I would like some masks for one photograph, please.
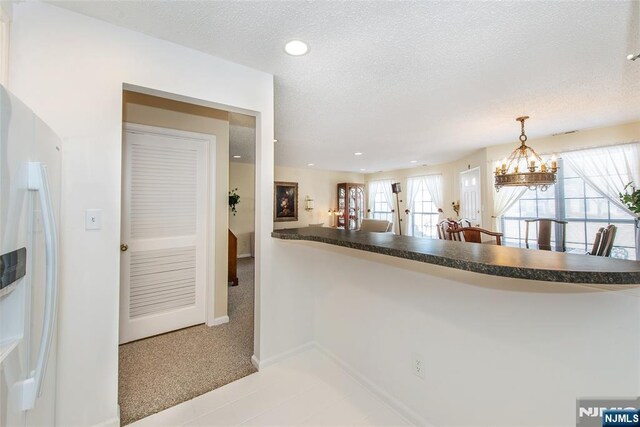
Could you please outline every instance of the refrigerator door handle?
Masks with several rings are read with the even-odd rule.
[[[28,169],[28,184],[29,190],[38,192],[43,219],[43,225],[45,240],[46,274],[45,293],[45,310],[43,328],[36,367],[31,376],[21,383],[22,393],[22,399],[21,410],[31,410],[35,405],[36,398],[40,395],[42,384],[44,378],[56,321],[58,292],[58,246],[55,220],[45,165],[38,162],[30,162]]]

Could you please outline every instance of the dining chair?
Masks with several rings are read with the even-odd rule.
[[[471,222],[466,219],[461,219],[457,221],[451,219],[447,219],[442,221],[437,224],[438,238],[441,240],[451,240],[451,238],[447,232],[449,228],[456,229],[458,228],[469,227],[471,226]]]
[[[552,225],[557,224],[562,227],[556,228],[555,245],[555,250],[565,252],[566,250],[566,229],[567,221],[544,218],[538,218],[534,219],[526,219],[525,222],[526,227],[525,230],[525,244],[526,248],[529,248],[529,228],[531,223],[538,223],[537,247],[541,250],[551,250],[551,237]]]
[[[609,225],[606,227],[601,227],[596,234],[596,237],[594,241],[594,245],[590,254],[595,256],[610,257],[617,232],[617,226],[613,225]]]
[[[604,230],[604,227],[600,227],[596,233],[591,251],[586,254],[591,255],[597,256],[598,250],[599,252],[600,245],[602,238],[602,234]]]
[[[457,223],[459,227],[471,227],[472,225],[470,220],[463,218],[459,220],[458,219]]]
[[[370,219],[363,219],[359,230],[369,232],[389,232],[391,227],[392,223],[386,220]]]
[[[457,222],[449,219],[447,219],[438,223],[436,227],[437,227],[438,237],[441,240],[450,240],[450,237],[447,231],[450,227],[454,229],[459,228]]]
[[[476,227],[461,227],[459,228],[449,228],[447,231],[450,237],[450,240],[477,243],[482,243],[482,235],[487,235],[495,238],[497,245],[502,245],[502,239],[503,233],[490,231],[482,228]]]

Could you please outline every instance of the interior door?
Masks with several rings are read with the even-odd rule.
[[[480,168],[475,168],[460,173],[460,208],[461,218],[469,220],[473,226],[482,227],[481,204],[481,185]]]
[[[172,130],[127,124],[123,134],[123,178],[120,315],[120,344],[205,322],[207,206],[208,145],[204,135],[181,132]]]

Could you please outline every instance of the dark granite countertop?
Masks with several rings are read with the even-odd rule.
[[[301,240],[324,243],[463,270],[491,275],[533,280],[556,282],[593,284],[640,284],[640,262],[575,254],[516,248],[492,245],[397,236],[389,233],[372,233],[320,227],[301,228],[277,230],[272,232],[272,237],[285,240]]]

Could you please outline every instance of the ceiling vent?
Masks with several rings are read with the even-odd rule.
[[[566,135],[576,133],[579,131],[577,130],[572,130],[570,131],[569,131],[557,133],[552,134],[552,136]]]

